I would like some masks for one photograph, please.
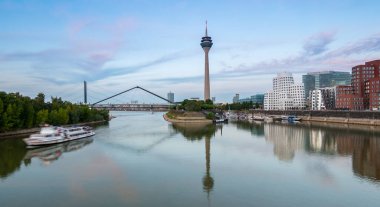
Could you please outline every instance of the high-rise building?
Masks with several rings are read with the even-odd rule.
[[[277,77],[273,78],[273,91],[270,91],[264,94],[264,110],[280,110],[299,109],[303,109],[305,106],[305,98],[304,85],[294,84],[294,80],[291,73],[284,72],[279,74],[278,72]]]
[[[379,103],[374,103],[374,97],[378,97],[380,91],[376,90],[376,86],[380,84],[375,82],[380,78],[379,74],[380,72],[380,60],[376,60],[367,62],[363,65],[359,65],[352,68],[352,83],[354,94],[359,96],[363,98],[363,108],[372,110],[379,107]],[[372,100],[370,103],[370,98]],[[379,100],[376,101],[379,102]],[[370,105],[371,102],[371,107]]]
[[[216,97],[212,97],[212,99],[211,99],[214,104],[216,100]]]
[[[207,25],[207,20],[206,23],[205,35],[202,39],[200,44],[204,51],[205,55],[205,69],[204,88],[204,99],[205,101],[209,99],[210,99],[210,89],[209,70],[209,56],[208,58],[209,51],[211,48],[213,44],[211,37],[208,36]]]
[[[310,91],[321,88],[332,87],[339,85],[350,85],[351,83],[351,75],[349,72],[331,71],[324,71],[320,72],[312,72],[302,76],[302,81],[304,85],[305,93],[305,97],[309,99],[310,93]]]
[[[173,92],[169,92],[167,95],[167,99],[172,102],[174,102],[174,93]]]
[[[372,61],[366,62],[364,65],[357,65],[352,68],[352,76],[351,85],[345,86],[337,87],[336,98],[336,108],[339,109],[364,110],[379,110],[380,106],[380,60],[376,60]]]
[[[233,103],[238,103],[239,101],[239,94],[236,94],[233,98]]]

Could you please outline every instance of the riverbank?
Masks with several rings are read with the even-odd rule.
[[[185,112],[185,113],[173,115],[174,114],[164,114],[163,117],[166,121],[173,123],[180,123],[203,124],[208,124],[213,123],[213,121],[209,119],[205,119],[207,118],[201,113],[197,112]]]
[[[273,110],[254,110],[250,111],[245,111],[233,112],[239,115],[243,114],[247,115],[250,114],[254,115],[271,116],[277,116],[279,117],[285,115],[293,115],[297,116],[301,118],[305,121],[316,122],[333,123],[350,124],[363,125],[376,126],[380,126],[380,112],[374,111],[322,111],[300,110],[291,110],[287,111]]]
[[[312,122],[318,122],[331,123],[350,124],[363,125],[376,126],[380,126],[380,121],[379,119],[375,119],[357,118],[350,118],[332,117],[320,117],[302,116],[298,116],[303,119],[301,120]]]
[[[31,134],[36,133],[40,131],[41,127],[35,127],[37,128],[23,129],[8,132],[0,133],[0,139],[16,138],[25,137],[29,136]],[[70,125],[64,125],[66,126],[70,126],[74,125],[78,126],[82,126],[86,125],[91,126],[103,124],[108,122],[108,120],[104,120],[100,121],[96,121],[83,123],[74,124]]]

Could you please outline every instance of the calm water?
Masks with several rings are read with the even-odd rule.
[[[174,126],[162,120],[162,113],[132,112],[113,112],[117,117],[106,126],[97,127],[95,137],[45,148],[26,150],[21,140],[0,140],[0,206],[8,207],[15,206],[177,206],[240,206],[356,206],[380,206],[380,132],[375,128],[338,125],[295,124],[231,123],[223,125],[195,126]]]

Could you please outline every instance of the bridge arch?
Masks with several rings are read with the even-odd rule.
[[[150,91],[139,86],[136,86],[131,88],[116,94],[91,104],[91,106],[95,106],[95,105],[120,95],[135,89],[139,89],[150,94],[159,98],[171,104],[176,104],[176,103],[169,100],[157,94]]]

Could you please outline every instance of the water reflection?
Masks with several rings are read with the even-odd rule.
[[[217,131],[217,130],[221,129],[222,131],[222,125],[209,124],[197,123],[178,123],[171,125],[174,131],[178,133],[178,132],[182,134],[185,138],[191,141],[198,140],[202,140],[200,139],[206,138],[210,139],[213,135],[214,136]]]
[[[0,143],[0,178],[6,178],[13,173],[18,170],[23,162],[23,159],[26,153],[26,150],[25,145],[22,140],[18,139],[19,140],[14,140],[9,139],[5,140],[1,140]],[[24,161],[24,165],[26,166],[30,164],[30,161]]]
[[[250,131],[252,135],[263,136],[265,135],[263,124],[264,126],[264,122],[255,121],[251,122],[246,121],[244,122],[238,122],[237,127],[239,129],[246,130]]]
[[[37,157],[44,162],[43,163],[47,165],[56,160],[64,153],[68,152],[75,151],[93,142],[93,138],[88,138],[84,139],[78,140],[45,147],[31,149],[27,149],[25,145],[21,139],[9,139],[0,141],[0,178],[6,178],[15,172],[20,169],[21,165],[27,166],[31,164],[32,157]]]
[[[28,150],[24,158],[24,160],[30,160],[35,157],[40,159],[46,165],[48,165],[57,160],[61,157],[63,153],[65,153],[75,151],[80,149],[87,145],[91,144],[94,140],[91,138],[86,138],[84,139],[76,140],[59,144],[44,147],[32,149],[28,149]]]
[[[175,131],[180,133],[187,139],[191,141],[198,140],[202,140],[204,137],[205,143],[205,150],[206,168],[206,172],[202,180],[203,189],[207,194],[208,201],[210,202],[210,193],[213,189],[214,185],[214,180],[211,173],[211,148],[210,141],[217,131],[220,130],[222,136],[223,128],[223,124],[200,124],[196,123],[188,124],[179,123],[171,125]]]
[[[264,136],[267,141],[273,144],[273,153],[281,161],[291,162],[294,158],[297,151],[303,151],[312,155],[335,156],[352,156],[352,167],[353,173],[359,177],[376,181],[380,181],[380,131],[375,128],[363,126],[355,126],[312,123],[303,123],[295,125],[290,125],[278,123],[265,124],[261,123],[237,122],[236,124],[237,128],[246,130],[256,135],[261,135],[251,132],[255,129],[254,131],[264,131]]]

